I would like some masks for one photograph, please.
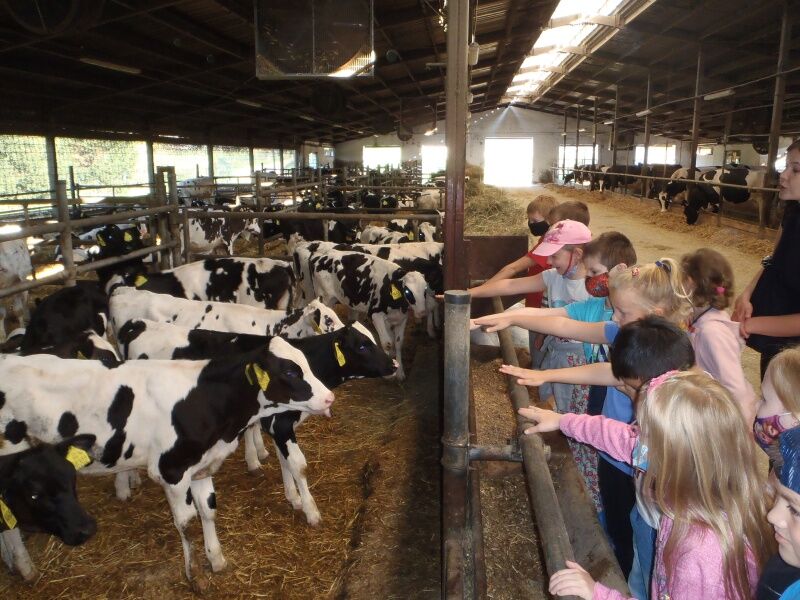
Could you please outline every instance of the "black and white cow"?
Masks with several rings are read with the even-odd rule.
[[[646,174],[654,177],[665,178],[669,178],[678,170],[682,168],[680,164],[654,164],[642,169],[642,174]],[[659,199],[661,193],[669,182],[661,180],[651,180],[646,182],[647,190],[646,197],[652,199]]]
[[[139,228],[121,229],[117,224],[108,224],[97,233],[96,238],[98,253],[89,255],[92,260],[101,260],[114,257],[119,257],[140,249],[144,248]],[[144,273],[146,269],[143,257],[127,259],[118,264],[104,267],[97,269],[98,279],[103,287],[116,273],[122,272],[133,273]]]
[[[424,275],[428,288],[425,293],[425,297],[427,312],[427,330],[430,337],[435,338],[435,330],[440,324],[439,304],[435,299],[435,295],[443,293],[443,283],[442,258],[443,244],[436,242],[422,242],[399,244],[358,244],[346,245],[327,242],[307,242],[296,237],[289,240],[288,248],[293,257],[299,282],[299,289],[305,302],[314,297],[307,259],[302,262],[295,250],[302,247],[312,253],[332,250],[357,252],[371,255],[390,261],[408,271],[418,271]]]
[[[700,183],[691,187],[687,192],[687,205],[684,210],[687,224],[696,224],[701,209],[711,206],[714,212],[718,211],[722,200],[735,204],[741,204],[753,198],[757,198],[763,193],[756,191],[752,192],[746,189],[723,187],[714,184],[725,183],[753,187],[764,187],[764,183],[767,172],[765,168],[735,167],[727,167],[707,171],[701,174],[698,179]]]
[[[302,353],[277,336],[265,347],[246,354],[202,361],[128,361],[111,370],[96,361],[68,360],[46,355],[23,357],[0,355],[0,427],[4,428],[4,449],[24,449],[30,440],[56,443],[79,432],[95,435],[96,441],[90,454],[96,462],[84,469],[88,473],[113,473],[146,467],[149,477],[163,486],[182,542],[186,577],[191,580],[198,569],[185,528],[198,511],[201,517],[206,555],[215,573],[227,566],[215,530],[216,500],[212,478],[226,457],[237,448],[239,434],[262,418],[290,409],[327,414],[335,398],[314,375]]]
[[[600,184],[600,191],[613,191],[624,186],[631,186],[641,181],[636,176],[640,175],[642,171],[642,164],[632,165],[620,165],[616,164],[603,169],[605,174],[601,177]]]
[[[33,271],[29,251],[24,239],[19,239],[0,242],[0,290],[24,281]],[[14,295],[11,299],[12,305],[12,311],[22,327],[30,317],[27,304],[29,292],[25,291]],[[5,324],[6,310],[2,300],[0,300],[0,341],[4,340],[6,336]]]
[[[20,531],[44,533],[54,535],[70,546],[80,545],[92,537],[96,531],[96,522],[78,502],[75,472],[92,461],[88,454],[95,442],[95,435],[79,435],[66,438],[55,445],[45,444],[17,452],[0,455],[0,555],[10,570],[19,572],[24,579],[32,581],[37,573],[22,542]]]
[[[398,208],[398,201],[396,197],[392,196],[384,196],[382,197],[373,193],[363,193],[361,199],[363,208],[367,209],[390,208]]]
[[[48,354],[63,358],[91,360],[98,360],[107,367],[112,368],[120,363],[121,359],[115,346],[104,337],[99,335],[94,330],[90,329],[79,334],[73,339],[39,347],[27,347],[25,351],[18,354],[22,356],[38,354]]]
[[[314,293],[331,307],[338,302],[349,308],[351,315],[369,316],[372,320],[384,350],[398,361],[397,379],[401,380],[405,378],[402,362],[402,347],[409,308],[419,320],[426,315],[425,294],[427,286],[423,275],[416,271],[407,271],[393,263],[373,256],[355,252],[344,252],[333,250],[323,253],[312,253],[298,247],[299,262],[308,261],[310,275]]]
[[[671,181],[667,182],[663,182],[663,187],[659,189],[657,197],[661,206],[661,212],[665,212],[676,198],[680,194],[685,192],[687,188],[687,183],[689,180],[689,168],[680,167],[670,174]],[[713,170],[713,168],[705,167],[699,167],[695,169],[695,179],[699,179],[701,175],[709,170]]]
[[[230,257],[226,258],[208,258],[154,274],[133,274],[124,276],[126,283],[141,290],[195,300],[207,300],[242,304],[270,309],[284,310],[293,304],[296,282],[291,263],[265,258]]]
[[[360,240],[361,244],[398,244],[407,243],[413,241],[413,232],[409,233],[389,230],[389,228],[375,225],[368,225],[361,231]]]
[[[257,349],[268,345],[270,338],[266,336],[227,333],[198,329],[192,330],[172,325],[143,320],[127,322],[120,330],[119,339],[128,357],[134,359],[141,357],[168,359],[200,359],[227,356]],[[331,333],[287,341],[305,355],[313,372],[329,389],[333,389],[348,379],[367,377],[385,377],[394,374],[395,364],[376,343],[371,333],[358,322]],[[263,429],[272,435],[280,460],[286,497],[295,509],[302,508],[310,525],[319,524],[320,515],[309,489],[305,475],[306,461],[297,443],[295,428],[307,415],[298,411],[287,411],[262,420]],[[245,458],[249,472],[257,472],[266,455],[259,429],[253,425],[245,435]]]
[[[195,329],[199,328],[221,331],[267,335],[282,335],[288,337],[302,337],[321,332],[330,332],[343,327],[343,323],[332,309],[316,299],[303,308],[289,312],[221,302],[204,302],[185,299],[139,290],[129,287],[121,286],[114,289],[109,300],[111,323],[116,334],[127,321],[141,319],[170,323]]]
[[[229,255],[235,254],[234,248],[236,240],[241,237],[249,242],[251,235],[260,235],[259,219],[250,219],[211,217],[209,218],[195,218],[189,219],[189,251],[194,254],[210,254],[220,250],[225,252]],[[235,212],[240,212],[252,210],[248,207],[224,205],[209,207],[205,210]]]

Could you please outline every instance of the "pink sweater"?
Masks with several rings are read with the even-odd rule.
[[[755,392],[743,373],[741,358],[744,342],[739,334],[739,325],[731,320],[727,312],[712,308],[698,319],[690,328],[690,337],[695,353],[698,366],[710,374],[728,390],[733,398],[745,410],[745,416],[755,418],[756,400]]]
[[[663,515],[657,538],[654,571],[651,586],[651,600],[690,600],[705,599],[732,600],[725,592],[724,568],[722,550],[716,537],[707,529],[699,526],[692,528],[687,536],[680,541],[675,553],[677,559],[671,584],[668,588],[663,555],[664,548],[672,527],[672,520]],[[638,428],[601,416],[592,416],[567,413],[561,419],[561,429],[563,433],[577,440],[591,445],[605,452],[615,459],[629,463],[638,438]],[[628,599],[623,594],[596,582],[592,600],[617,600]],[[754,593],[758,577],[757,568],[753,557],[748,555],[748,568],[752,594]]]

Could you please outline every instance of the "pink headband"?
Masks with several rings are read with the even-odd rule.
[[[656,391],[660,386],[680,371],[677,370],[670,370],[658,376],[651,379],[648,385],[648,396]]]

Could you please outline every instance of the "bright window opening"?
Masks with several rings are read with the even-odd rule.
[[[375,169],[379,167],[383,168],[387,167],[394,168],[399,168],[401,164],[401,146],[386,146],[380,147],[368,146],[364,146],[362,156],[363,164],[365,168],[370,168]]]
[[[431,175],[441,171],[446,170],[447,158],[447,147],[443,145],[423,145],[421,149],[422,163],[422,171],[423,181],[428,181]]]
[[[676,147],[673,143],[672,145],[651,145],[648,150],[648,155],[647,160],[648,164],[676,164]],[[635,163],[644,163],[644,145],[637,145],[635,151]]]
[[[526,187],[532,185],[533,157],[533,138],[486,138],[484,153],[484,181],[488,184],[503,187]]]
[[[566,148],[566,162],[564,163],[565,146],[559,146],[558,159],[558,166],[565,164],[568,169],[574,166],[592,165],[593,155],[593,149],[592,145],[581,145],[577,150],[576,156],[576,146],[567,145]],[[599,157],[599,145],[594,146],[594,160],[597,161]]]
[[[308,154],[308,158],[307,163],[308,167],[312,169],[316,169],[318,164],[317,156],[317,152],[309,152]]]

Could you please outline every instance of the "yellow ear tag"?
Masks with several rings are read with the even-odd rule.
[[[76,357],[79,359],[81,359],[85,360],[88,358],[79,350]]]
[[[399,300],[402,296],[402,294],[400,290],[393,284],[391,286],[391,295],[392,299],[397,300]]]
[[[104,247],[106,244],[104,240],[100,235],[96,236],[96,240],[99,246]]]
[[[409,240],[413,241],[415,237],[413,231],[412,231],[408,233]]]
[[[276,218],[275,223],[276,225],[280,225],[280,220],[277,220]]]
[[[147,279],[146,277],[142,275],[138,275],[135,280],[134,283],[135,287],[140,287],[147,283]]]
[[[315,321],[312,321],[312,325],[314,330],[316,333],[321,334],[323,333],[321,328],[319,324]]]
[[[125,242],[131,242],[132,240],[132,236],[130,233],[126,232],[123,237]]]
[[[17,521],[10,509],[1,498],[0,500],[0,520],[2,520],[9,529],[13,529],[17,526]]]
[[[87,452],[84,450],[74,446],[70,446],[65,457],[68,462],[72,463],[76,470],[79,470],[88,465],[92,462],[92,460]]]
[[[318,210],[322,208],[322,204],[320,203],[316,203],[314,208]]]
[[[248,381],[251,385],[257,382],[262,391],[266,391],[270,381],[270,378],[267,372],[262,369],[257,363],[249,363],[245,369],[245,373]],[[250,371],[252,370],[255,381],[252,379]]]
[[[346,363],[345,357],[341,350],[338,342],[334,342],[334,347],[337,361],[340,367],[343,367]]]

